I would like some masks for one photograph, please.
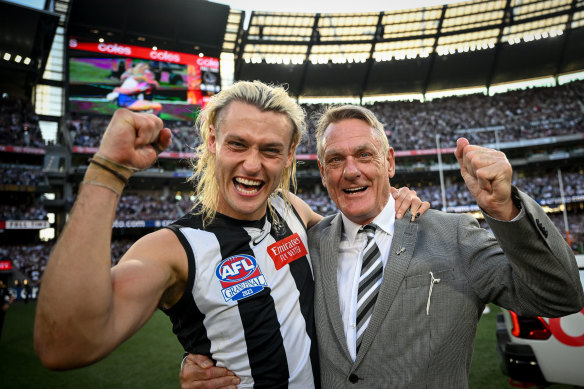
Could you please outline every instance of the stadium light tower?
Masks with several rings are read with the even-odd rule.
[[[566,238],[567,243],[571,246],[571,240],[567,215],[565,200],[563,185],[562,173],[560,168],[557,169],[557,170],[561,200],[562,209],[565,228]]]
[[[441,153],[440,140],[440,134],[436,134],[436,146],[438,159],[438,163],[440,180],[441,189],[442,203],[442,211],[447,212],[447,208],[445,192],[445,187],[443,170]]]

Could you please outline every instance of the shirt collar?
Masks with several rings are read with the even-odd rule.
[[[390,193],[389,199],[387,203],[380,213],[376,216],[372,222],[380,229],[391,236],[394,232],[395,214],[395,201],[392,195]],[[343,224],[343,231],[347,240],[350,244],[354,244],[356,238],[359,230],[362,226],[348,219],[345,215],[341,213]]]

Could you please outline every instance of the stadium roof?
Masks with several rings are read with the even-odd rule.
[[[59,20],[59,16],[55,13],[37,9],[0,0],[0,78],[2,82],[2,87],[6,90],[19,90],[24,84],[32,85],[40,78],[44,70]]]
[[[358,13],[299,13],[256,11],[252,12],[247,30],[243,31],[233,49],[236,58],[235,79],[258,79],[268,82],[287,83],[291,94],[297,96],[348,96],[361,97],[385,94],[422,94],[438,90],[490,86],[495,84],[584,70],[584,0],[477,0],[412,9]]]
[[[164,1],[154,0],[75,0],[72,4],[68,32],[69,36],[103,38],[109,41],[146,46],[156,46],[175,51],[190,53],[203,53],[208,56],[219,57],[221,51],[229,13],[229,6],[202,0],[168,0]]]

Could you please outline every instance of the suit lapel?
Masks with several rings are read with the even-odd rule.
[[[342,230],[342,220],[340,213],[331,221],[331,225],[323,230],[320,244],[321,278],[323,292],[329,318],[338,341],[341,345],[346,357],[351,360],[347,345],[345,333],[343,328],[342,317],[340,310],[337,276],[338,272],[338,262],[339,248]]]
[[[413,254],[417,237],[417,222],[410,222],[411,215],[408,211],[401,219],[396,219],[393,237],[388,261],[384,269],[383,278],[378,297],[370,322],[365,332],[361,346],[355,362],[355,367],[359,364],[370,347],[374,338],[378,331],[396,297],[397,292],[405,276]]]

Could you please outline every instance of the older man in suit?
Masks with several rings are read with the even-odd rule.
[[[450,214],[431,210],[412,223],[407,217],[397,221],[393,216],[393,202],[389,194],[390,180],[395,174],[394,151],[389,146],[382,126],[370,111],[357,105],[331,108],[321,117],[317,130],[317,149],[322,181],[341,213],[326,218],[309,231],[309,245],[315,271],[315,312],[321,364],[321,379],[324,388],[466,388],[477,324],[486,303],[492,302],[525,315],[560,316],[579,311],[584,304],[584,298],[573,253],[542,209],[534,201],[511,185],[512,169],[504,154],[498,151],[470,145],[466,139],[458,139],[456,153],[465,182],[481,209],[495,236],[482,229],[472,216]]]
[[[316,134],[318,159],[323,184],[341,212],[325,218],[309,230],[309,249],[313,262],[315,278],[315,312],[322,388],[466,388],[478,321],[486,304],[491,302],[524,315],[560,316],[579,311],[584,305],[584,297],[573,252],[537,203],[511,185],[512,168],[503,153],[469,144],[464,138],[458,140],[455,154],[467,186],[479,205],[495,236],[480,227],[473,217],[430,210],[420,218],[394,218],[394,201],[390,195],[390,180],[395,174],[394,150],[389,146],[383,127],[371,111],[359,106],[342,106],[328,109],[319,120]],[[183,387],[199,387],[190,380],[206,376],[200,368],[182,376]],[[204,388],[221,387],[210,380]],[[212,374],[225,374],[216,368]],[[206,377],[213,377],[209,369]]]

